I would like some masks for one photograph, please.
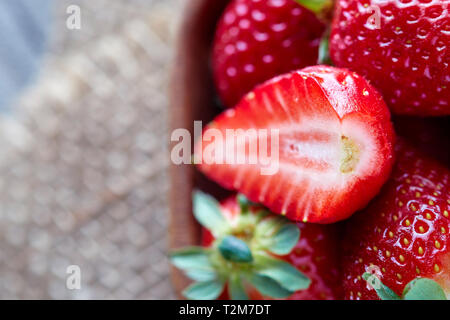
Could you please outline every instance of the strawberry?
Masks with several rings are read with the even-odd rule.
[[[388,177],[393,163],[393,148],[394,134],[388,109],[378,93],[361,77],[346,70],[323,66],[315,66],[274,78],[247,94],[235,108],[226,110],[205,128],[202,138],[197,142],[194,161],[202,172],[225,188],[238,190],[252,201],[262,203],[273,212],[284,215],[291,220],[318,223],[329,223],[344,219],[365,206],[377,193]]]
[[[334,226],[324,226],[299,223],[294,225],[284,218],[272,214],[262,206],[251,203],[243,196],[232,196],[219,204],[210,196],[197,192],[194,196],[194,214],[203,227],[202,247],[182,249],[171,254],[172,262],[194,280],[199,281],[186,289],[184,293],[187,298],[196,299],[229,299],[268,299],[272,298],[287,299],[335,299],[340,297],[339,275],[337,265],[336,235]],[[207,286],[210,290],[202,290]]]
[[[399,1],[389,0],[385,1],[373,0],[337,0],[335,14],[330,37],[330,53],[332,61],[339,67],[346,67],[360,74],[370,81],[381,93],[393,112],[397,114],[423,115],[450,115],[449,93],[450,81],[449,71],[450,53],[448,46],[450,39],[449,0],[420,0],[416,1],[404,0]]]
[[[394,125],[396,133],[408,140],[412,146],[431,157],[435,158],[448,167],[450,167],[450,134],[448,127],[450,124],[450,117],[439,117],[423,118],[407,116],[399,116],[394,118]]]
[[[397,161],[391,178],[374,201],[363,211],[351,218],[346,226],[347,230],[342,246],[344,251],[343,255],[344,287],[346,299],[398,299],[403,291],[403,298],[426,299],[450,297],[450,172],[445,168],[404,143],[400,142],[397,147]],[[417,296],[418,292],[428,292],[425,296]],[[430,291],[435,291],[438,295],[431,295]]]
[[[233,107],[243,96],[257,85],[277,75],[310,65],[317,64],[318,48],[325,26],[312,12],[298,4],[293,0],[233,0],[228,5],[218,23],[212,53],[212,65],[215,82],[220,98],[227,107]]]

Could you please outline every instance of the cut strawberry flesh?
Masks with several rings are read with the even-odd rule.
[[[361,78],[344,70],[327,67],[312,67],[276,78],[262,85],[246,96],[236,107],[221,114],[206,129],[204,134],[211,128],[217,129],[226,137],[227,129],[242,130],[234,144],[230,142],[232,136],[227,137],[222,145],[213,141],[203,141],[202,149],[197,146],[196,152],[203,151],[200,169],[208,176],[226,188],[238,190],[252,200],[261,202],[275,212],[286,215],[289,219],[321,223],[328,223],[343,219],[365,206],[376,193],[387,178],[393,162],[392,150],[394,136],[388,111],[377,92]],[[255,130],[256,134],[243,136],[247,129]],[[267,153],[260,149],[262,140],[267,146]],[[261,168],[267,168],[270,174],[263,174]],[[271,167],[258,160],[269,160]],[[267,130],[265,137],[262,130]],[[278,144],[276,137],[278,131]]]

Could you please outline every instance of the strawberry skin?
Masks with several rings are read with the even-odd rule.
[[[212,64],[215,82],[220,97],[227,107],[233,107],[243,96],[257,85],[277,75],[317,63],[318,49],[321,37],[325,29],[325,25],[317,19],[312,12],[299,5],[293,0],[232,0],[228,6],[218,24],[216,31],[212,55]]]
[[[374,201],[364,211],[357,214],[348,221],[346,236],[342,245],[344,252],[342,269],[344,273],[344,290],[346,299],[379,299],[374,290],[370,290],[361,276],[372,265],[379,269],[379,277],[382,282],[400,295],[407,283],[418,277],[431,278],[441,285],[448,298],[450,297],[450,215],[450,172],[432,160],[426,158],[418,151],[400,142],[397,147],[397,161],[391,178]]]
[[[328,225],[324,226],[312,224],[297,223],[301,232],[300,240],[292,251],[287,255],[280,257],[297,268],[312,280],[308,289],[297,291],[286,300],[333,300],[340,299],[342,294],[341,290],[338,266],[337,237],[337,230],[336,226]],[[221,202],[221,208],[224,215],[231,221],[241,212],[235,196],[233,196]],[[202,240],[202,246],[209,247],[215,239],[208,230],[203,227]],[[252,300],[269,299],[259,293],[256,289],[252,288],[249,295]],[[230,299],[225,291],[220,298],[223,299]]]
[[[439,161],[449,168],[450,166],[450,132],[448,128],[450,124],[450,117],[430,117],[426,118],[407,116],[399,116],[394,118],[394,125],[396,133],[400,136],[405,138],[410,144],[418,150]]]
[[[321,223],[332,223],[346,218],[365,206],[376,194],[387,179],[393,164],[393,147],[394,135],[389,112],[380,95],[361,77],[344,69],[322,66],[314,66],[275,78],[260,86],[246,96],[235,108],[225,111],[206,127],[202,139],[196,145],[196,158],[202,160],[198,167],[207,176],[225,188],[238,190],[252,201],[263,204],[275,213],[281,214],[294,221]],[[222,145],[208,140],[206,132],[219,131],[225,138],[227,129],[279,130],[279,144],[271,147],[269,154],[278,154],[278,159],[272,159],[278,170],[270,175],[262,175],[260,162],[255,164],[248,161],[253,156],[260,159],[261,153],[250,148],[251,139],[238,139],[233,149],[227,147],[229,140]],[[246,157],[245,164],[224,159],[229,154]],[[275,141],[271,135],[269,141]]]
[[[369,80],[378,89],[393,112],[397,114],[424,115],[450,115],[449,93],[450,83],[449,69],[450,51],[448,46],[450,39],[449,0],[394,1],[362,0],[337,0],[330,40],[330,55],[336,66],[345,67],[357,72]],[[375,28],[367,20],[377,12],[373,8],[380,8],[380,28]]]

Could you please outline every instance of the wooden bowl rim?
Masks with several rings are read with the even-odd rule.
[[[176,41],[174,61],[170,75],[169,88],[169,134],[178,128],[191,128],[195,119],[209,120],[216,112],[211,110],[212,99],[205,100],[206,96],[211,98],[213,93],[213,84],[207,63],[202,59],[200,64],[199,52],[209,57],[210,46],[212,42],[212,35],[209,39],[209,33],[213,34],[215,24],[228,0],[191,0],[185,4],[184,14],[179,29],[179,33]],[[169,249],[171,250],[189,245],[200,245],[200,236],[201,230],[192,214],[191,193],[198,181],[196,170],[192,165],[175,165],[171,162],[169,170],[170,188],[168,197],[169,211]],[[190,282],[181,271],[171,266],[171,280],[178,297],[182,299],[181,292]],[[206,88],[198,88],[197,92],[190,92],[188,87],[200,83]],[[206,190],[213,192],[214,186],[208,186]],[[197,81],[189,81],[193,77],[200,77]],[[170,143],[169,153],[175,143]],[[200,66],[199,70],[195,69]]]

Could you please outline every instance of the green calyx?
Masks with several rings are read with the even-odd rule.
[[[333,64],[330,56],[329,49],[330,30],[328,29],[323,35],[320,42],[319,46],[318,63],[319,64],[332,66]]]
[[[332,9],[333,4],[333,0],[294,0],[302,6],[310,10],[320,16],[324,15],[324,12],[327,12]]]
[[[253,257],[251,251],[246,242],[235,237],[230,235],[224,237],[218,246],[218,248],[223,258],[231,262],[245,263],[249,263],[253,261]]]
[[[417,278],[409,282],[405,287],[403,292],[401,296],[397,295],[394,291],[382,283],[380,279],[376,275],[365,272],[362,276],[376,292],[378,296],[381,300],[447,300],[445,293],[438,283],[433,280],[426,278]]]
[[[332,16],[333,0],[294,0],[299,4],[315,13],[318,18],[324,22],[328,26],[326,30],[323,34],[319,44],[318,57],[317,63],[321,65],[333,65],[330,55],[329,50],[329,43],[331,30],[330,23]]]
[[[216,239],[210,247],[189,247],[172,252],[170,256],[172,263],[178,268],[184,271],[187,276],[195,282],[184,291],[185,297],[189,299],[217,299],[226,286],[231,299],[248,299],[247,289],[249,285],[255,288],[263,295],[275,298],[286,298],[295,292],[309,287],[310,280],[296,268],[275,256],[288,254],[298,242],[300,234],[298,227],[283,217],[273,215],[262,207],[258,207],[239,194],[237,198],[241,211],[231,222],[223,216],[219,204],[215,199],[201,192],[195,192],[193,198],[194,215],[201,225],[208,229]]]

